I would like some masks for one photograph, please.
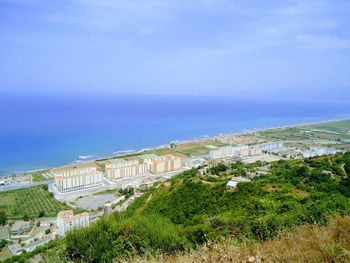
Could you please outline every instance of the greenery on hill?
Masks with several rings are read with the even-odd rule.
[[[234,164],[230,166],[220,165],[209,170],[208,174],[200,176],[197,169],[193,169],[173,178],[159,187],[151,189],[133,203],[125,212],[102,219],[88,228],[73,231],[68,234],[65,240],[66,245],[65,256],[73,260],[93,262],[110,262],[116,258],[128,258],[136,255],[161,253],[170,254],[195,248],[209,241],[224,237],[229,237],[239,243],[244,240],[265,241],[276,237],[279,232],[294,226],[309,223],[326,224],[332,215],[348,215],[350,211],[350,153],[301,160],[279,161],[269,167],[270,173],[254,178],[251,182],[239,183],[236,190],[227,189],[226,184],[232,176],[241,175],[249,171],[258,170],[263,164],[259,162],[252,165]]]
[[[328,262],[339,263],[350,262],[350,217],[334,217],[328,226],[310,225],[304,225],[293,228],[278,235],[275,239],[263,242],[257,242],[253,243],[248,240],[240,243],[237,243],[229,237],[208,243],[196,250],[181,254],[171,255],[160,254],[154,255],[144,255],[132,259],[132,262],[155,263],[184,263],[203,262],[201,263],[224,262],[238,263],[247,262],[264,262],[313,263]]]

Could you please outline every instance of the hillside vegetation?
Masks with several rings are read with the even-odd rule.
[[[252,165],[237,163],[230,166],[220,165],[211,169],[202,177],[196,169],[185,172],[160,186],[149,190],[123,213],[102,219],[88,228],[73,231],[66,236],[64,257],[76,261],[99,262],[110,262],[116,259],[125,259],[145,254],[149,255],[182,253],[199,247],[206,243],[226,237],[238,244],[246,242],[262,242],[272,240],[281,232],[298,225],[311,224],[326,225],[331,217],[335,215],[347,216],[350,211],[350,153],[315,158],[285,161],[279,161],[270,165],[268,174],[255,177],[251,182],[239,183],[236,190],[227,189],[226,184],[232,175],[239,175],[254,171],[265,165],[259,162]]]
[[[292,262],[299,263],[305,262],[312,263],[328,262],[341,263],[350,262],[350,217],[337,217],[331,221],[330,225],[325,227],[314,225],[305,225],[296,227],[290,231],[279,234],[277,238],[272,240],[259,243],[252,243],[248,241],[237,244],[232,239],[228,238],[214,242],[210,242],[200,248],[189,253],[174,255],[165,255],[163,254],[154,256],[150,255],[146,256],[133,258],[131,262],[140,263],[153,263],[162,262],[166,263],[223,262],[230,262],[235,263],[250,262],[254,263],[263,262],[283,262],[288,263]]]

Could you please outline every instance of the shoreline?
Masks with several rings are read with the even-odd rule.
[[[242,129],[241,131],[234,133],[219,133],[215,135],[211,136],[206,135],[193,139],[189,139],[169,141],[167,144],[161,144],[157,146],[153,146],[145,148],[138,150],[124,150],[116,151],[110,155],[100,156],[101,157],[91,154],[95,157],[89,160],[79,159],[79,157],[84,155],[79,155],[77,160],[73,162],[65,164],[61,166],[49,167],[45,167],[31,170],[21,171],[17,172],[13,174],[4,175],[0,175],[0,178],[4,178],[14,176],[23,176],[27,174],[58,168],[62,168],[76,164],[78,165],[84,163],[96,162],[96,161],[113,158],[126,156],[131,155],[138,154],[149,151],[168,148],[171,143],[183,144],[205,140],[206,139],[211,140],[217,136],[234,135],[240,135],[271,130],[297,127],[327,123],[350,120],[350,117],[340,118],[310,122],[278,126],[274,126],[266,128]],[[121,154],[115,154],[119,152]]]

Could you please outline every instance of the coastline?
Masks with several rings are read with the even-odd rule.
[[[125,150],[115,151],[112,155],[97,156],[93,154],[89,155],[94,157],[88,160],[83,159],[79,159],[80,156],[86,156],[84,155],[79,155],[77,160],[73,162],[62,165],[63,166],[46,167],[30,170],[20,171],[15,173],[15,176],[21,176],[32,173],[39,172],[51,169],[60,168],[76,164],[90,163],[106,159],[115,158],[122,158],[127,156],[131,154],[134,155],[140,154],[145,152],[168,148],[171,143],[183,144],[201,141],[206,139],[211,140],[218,136],[231,135],[242,135],[252,133],[272,130],[276,129],[280,129],[298,127],[310,125],[315,125],[325,123],[329,123],[341,121],[345,121],[350,120],[350,117],[340,118],[324,120],[312,122],[299,123],[295,124],[288,125],[274,126],[266,128],[260,128],[245,130],[244,129],[238,132],[226,133],[219,133],[215,135],[211,136],[206,135],[193,139],[178,140],[170,141],[166,144],[161,144],[157,146],[150,147],[144,148],[137,150]],[[13,175],[9,174],[0,176],[0,178],[8,177]]]

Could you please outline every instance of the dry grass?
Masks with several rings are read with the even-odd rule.
[[[338,217],[333,220],[329,226],[323,227],[312,225],[298,227],[291,231],[280,234],[276,239],[259,244],[245,243],[235,246],[233,240],[228,239],[218,242],[208,244],[200,249],[184,255],[166,256],[162,255],[155,257],[150,256],[142,258],[133,259],[132,262],[142,263],[143,262],[153,263],[157,262],[174,263],[214,262],[296,262],[328,262],[341,263],[350,262],[350,217]]]

